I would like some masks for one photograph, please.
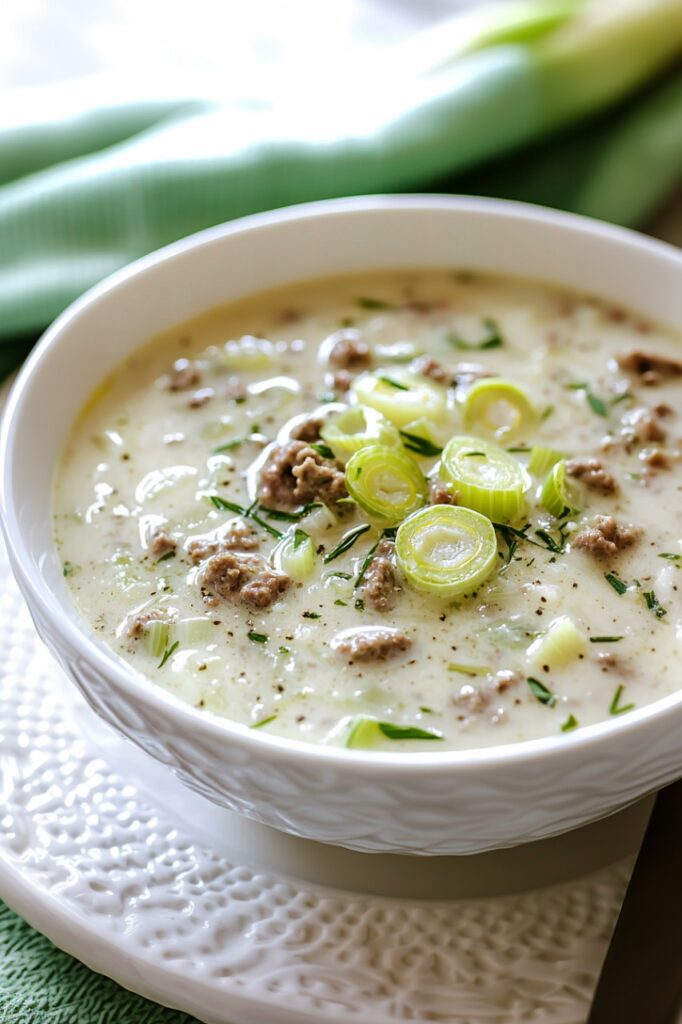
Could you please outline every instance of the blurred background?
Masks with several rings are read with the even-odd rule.
[[[330,196],[385,191],[443,191],[512,197],[567,209],[639,228],[678,244],[682,241],[682,0],[191,0],[4,0],[0,42],[0,376],[14,368],[53,317],[87,287],[135,257],[200,228],[258,210]]]

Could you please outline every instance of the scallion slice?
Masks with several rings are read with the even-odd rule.
[[[346,466],[346,484],[349,494],[366,512],[386,525],[396,525],[426,503],[428,488],[424,475],[411,457],[404,452],[385,446],[375,445],[363,448],[353,455]]]
[[[543,507],[555,517],[560,518],[577,511],[566,477],[566,459],[562,459],[552,467],[543,484],[541,494],[541,500]]]
[[[535,476],[542,477],[557,463],[564,458],[563,453],[551,448],[540,445],[534,445],[531,449],[527,468],[529,472]]]
[[[337,459],[345,463],[354,453],[367,446],[378,444],[397,448],[400,444],[400,437],[395,426],[373,407],[352,406],[336,414],[329,416],[320,430],[320,435],[330,448]]]
[[[561,667],[577,659],[584,654],[586,647],[586,638],[569,616],[561,616],[551,622],[546,632],[541,636],[534,640],[527,650],[527,657],[530,663],[537,667],[547,667],[551,670]]]
[[[310,536],[303,530],[296,528],[289,531],[274,549],[271,556],[274,565],[293,579],[302,582],[310,578],[315,571],[316,553],[315,546]]]
[[[500,378],[485,378],[474,383],[464,398],[462,412],[465,429],[483,430],[499,439],[511,440],[520,436],[534,426],[537,421],[537,413],[528,396],[520,387],[511,381]]]
[[[399,527],[396,537],[396,555],[399,566],[406,579],[415,589],[448,599],[473,590],[492,573],[497,563],[497,542],[494,527],[488,519],[472,509],[459,506],[435,505],[418,511]]]
[[[526,471],[514,457],[497,446],[475,437],[457,436],[449,441],[441,455],[440,476],[458,492],[458,503],[472,509],[498,522],[510,521],[520,517],[525,507],[525,494],[530,485],[530,479]]]
[[[211,620],[204,616],[196,616],[194,617],[189,617],[178,620],[174,627],[174,635],[178,640],[183,649],[192,647],[206,643],[209,639],[214,628]]]
[[[446,410],[446,390],[421,376],[409,372],[401,367],[393,367],[391,371],[361,374],[352,384],[353,395],[362,406],[375,409],[399,428],[421,418],[438,421],[442,419]]]

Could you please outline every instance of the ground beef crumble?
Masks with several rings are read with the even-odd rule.
[[[380,541],[362,582],[362,597],[378,611],[384,612],[389,610],[394,606],[397,593],[401,589],[397,585],[393,559],[395,543],[385,538]]]
[[[243,520],[237,519],[230,524],[228,531],[221,537],[214,539],[200,538],[189,541],[186,547],[187,552],[194,566],[219,552],[234,551],[252,552],[260,547],[260,538],[250,525]]]
[[[370,350],[366,343],[360,337],[359,332],[353,329],[348,329],[338,333],[338,339],[333,345],[329,353],[329,363],[335,368],[341,370],[359,370],[371,366],[372,358]]]
[[[133,618],[127,630],[127,635],[131,638],[138,639],[143,635],[146,625],[153,621],[164,620],[164,615],[159,609],[153,609],[140,613]]]
[[[251,607],[257,609],[263,609],[268,607],[289,587],[291,580],[289,576],[266,566],[242,588],[240,595],[242,601]]]
[[[452,490],[438,478],[433,478],[429,480],[429,501],[431,505],[446,504],[458,504],[458,492]]]
[[[165,527],[162,526],[155,529],[150,538],[149,545],[149,549],[152,555],[156,557],[161,557],[171,552],[175,552],[177,547],[177,542],[173,536],[169,534]]]
[[[339,463],[324,458],[304,441],[296,440],[273,450],[260,475],[259,498],[264,504],[287,508],[317,500],[331,505],[347,495],[344,470]]]
[[[607,471],[602,462],[593,457],[570,459],[566,464],[566,472],[570,476],[581,480],[586,487],[600,492],[604,494],[613,494],[617,488],[616,482],[613,476]]]
[[[201,383],[202,377],[200,372],[196,365],[186,358],[182,358],[175,361],[169,376],[168,389],[173,392],[183,391],[198,387]]]
[[[300,440],[308,443],[320,441],[320,431],[324,423],[323,417],[310,417],[300,422],[291,430],[290,435],[293,440]]]
[[[596,515],[592,525],[584,528],[571,539],[571,547],[582,549],[598,557],[614,555],[635,543],[641,532],[636,528],[619,524],[615,518],[611,516]]]
[[[413,372],[431,379],[442,384],[449,384],[453,379],[453,372],[438,361],[428,356],[422,356],[415,360],[410,367]]]
[[[209,558],[201,574],[202,589],[211,596],[225,599],[237,597],[250,607],[261,610],[270,606],[289,586],[291,581],[289,576],[266,565],[261,558],[246,552],[222,551]]]
[[[349,657],[351,661],[361,661],[384,660],[397,655],[407,650],[412,644],[411,638],[397,630],[378,628],[359,630],[341,637],[332,641],[333,648],[336,652]]]
[[[682,376],[682,362],[673,358],[644,352],[640,350],[636,350],[616,358],[619,368],[640,378],[645,385],[654,386],[663,380]]]

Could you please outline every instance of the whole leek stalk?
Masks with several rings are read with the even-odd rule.
[[[678,0],[538,0],[519,4],[496,4],[468,18],[441,27],[441,36],[453,40],[449,53],[435,48],[430,60],[424,38],[403,50],[401,67],[387,58],[385,75],[378,66],[350,92],[349,75],[325,93],[322,82],[266,109],[240,109],[214,98],[164,104],[133,104],[99,118],[91,109],[86,116],[50,111],[51,145],[15,120],[0,135],[0,227],[0,342],[35,333],[84,289],[129,260],[192,231],[245,214],[291,203],[342,195],[417,189],[521,146],[622,100],[682,51],[682,7]],[[602,186],[586,196],[593,213],[612,199]],[[0,355],[0,366],[8,366],[16,352],[12,347]],[[667,184],[667,175],[658,174],[660,186]],[[632,140],[620,143],[631,154]]]

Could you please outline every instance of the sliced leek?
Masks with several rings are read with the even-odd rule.
[[[531,449],[530,455],[527,467],[529,472],[535,476],[543,476],[558,462],[564,458],[564,454],[554,449],[540,445],[534,445]]]
[[[298,582],[302,582],[310,578],[314,574],[316,559],[316,550],[312,538],[303,530],[296,528],[286,534],[273,551],[272,558],[274,566]]]
[[[369,716],[357,716],[351,720],[346,742],[346,746],[350,748],[363,749],[375,747],[385,740],[443,740],[443,735],[439,731],[412,726],[405,726],[387,722],[383,722]]]
[[[145,646],[148,652],[152,657],[157,658],[161,656],[167,648],[169,635],[169,623],[161,620],[150,620],[144,627],[143,633]]]
[[[183,649],[206,643],[209,639],[214,628],[212,621],[205,616],[198,616],[194,617],[189,617],[178,620],[174,625],[173,632],[174,639],[178,640],[180,645]]]
[[[434,457],[440,454],[443,446],[437,442],[433,424],[423,417],[407,424],[400,431],[400,438],[405,448],[414,453],[423,457]]]
[[[495,445],[476,437],[456,436],[449,441],[442,454],[439,475],[457,492],[459,505],[467,506],[497,522],[511,521],[519,517],[525,508],[525,494],[531,483],[526,471],[512,455]]]
[[[380,445],[363,448],[353,455],[346,466],[346,484],[349,494],[368,514],[389,526],[396,525],[425,504],[428,492],[428,487],[425,477],[413,459],[403,451]]]
[[[512,440],[529,431],[537,423],[537,413],[527,394],[516,383],[500,378],[486,378],[476,382],[467,392],[463,402],[462,415],[465,428],[469,430],[481,430],[499,439]]]
[[[399,567],[407,580],[415,589],[447,599],[472,591],[492,574],[497,564],[497,542],[494,528],[489,519],[474,510],[457,506],[435,505],[417,512],[399,527],[396,537],[396,555]]]
[[[578,659],[585,652],[587,645],[586,637],[578,628],[569,616],[561,616],[553,621],[543,635],[534,640],[526,652],[528,661],[534,666],[543,668],[547,666],[550,671],[564,666]]]
[[[569,485],[566,479],[566,460],[562,459],[554,465],[545,479],[541,492],[541,502],[544,508],[554,516],[558,518],[576,512]]]
[[[446,393],[445,389],[418,375],[411,373],[398,365],[389,369],[361,375],[353,382],[352,389],[356,400],[363,406],[375,409],[398,427],[404,427],[412,421],[422,418],[439,421],[446,413]]]
[[[379,412],[375,408],[359,406],[350,407],[338,413],[330,415],[320,430],[321,437],[333,451],[335,457],[342,462],[346,462],[356,451],[373,444],[396,447],[400,445],[400,439],[397,428]]]

